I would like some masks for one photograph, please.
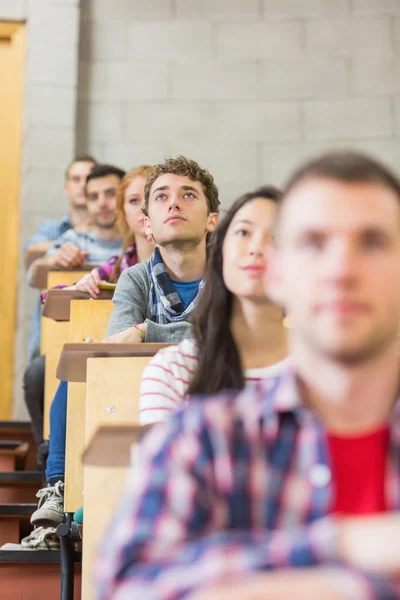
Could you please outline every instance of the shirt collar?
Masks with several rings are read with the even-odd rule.
[[[272,413],[285,413],[289,412],[296,416],[300,422],[310,418],[317,419],[313,412],[305,404],[299,388],[298,377],[297,372],[289,357],[286,363],[281,374],[277,377],[265,380],[261,384],[264,401],[264,416],[271,416]],[[389,423],[392,439],[397,441],[400,446],[400,392],[389,414]]]

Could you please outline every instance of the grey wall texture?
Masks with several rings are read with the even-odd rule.
[[[355,146],[373,152],[397,168],[400,163],[400,0],[153,0],[145,3],[140,0],[82,0],[79,71],[77,143],[80,151],[90,151],[102,159],[130,167],[141,162],[153,162],[181,152],[191,156],[210,169],[219,185],[224,206],[229,205],[238,194],[261,183],[282,184],[293,166],[309,155],[327,147]]]
[[[128,168],[141,163],[155,163],[167,156],[185,153],[211,170],[220,188],[223,206],[228,207],[236,196],[262,183],[282,184],[292,168],[300,161],[324,148],[355,147],[369,151],[400,170],[400,0],[147,0],[0,0],[0,19],[27,21],[27,48],[21,200],[21,247],[43,218],[64,215],[66,203],[61,191],[64,167],[76,151],[93,153],[99,159]],[[15,417],[25,417],[20,382],[26,363],[26,347],[31,315],[37,295],[28,289],[21,265],[19,277],[18,325],[16,335]]]

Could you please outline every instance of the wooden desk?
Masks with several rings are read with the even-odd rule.
[[[85,407],[86,387],[85,383],[70,382],[68,388],[67,422],[66,461],[65,496],[65,512],[73,512],[82,505],[81,496],[83,485],[83,473],[81,465],[81,455],[84,447],[85,433]],[[112,300],[98,300],[94,301],[80,300],[72,300],[71,305],[70,334],[69,338],[70,342],[90,344],[99,342],[106,337],[109,318],[113,308]]]
[[[86,420],[86,442],[88,446],[84,468],[84,523],[82,600],[96,600],[93,585],[93,560],[99,544],[122,495],[128,470],[131,443],[140,436],[139,419],[139,392],[142,373],[151,357],[141,357],[132,358],[97,358],[88,360],[87,369]],[[92,460],[101,453],[99,447],[94,454],[90,449],[92,439],[96,439],[96,432],[101,427],[105,437],[100,439],[103,456],[109,454],[109,460]]]

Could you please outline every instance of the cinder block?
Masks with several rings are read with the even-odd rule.
[[[400,136],[400,98],[395,99],[395,130],[397,135]],[[400,144],[400,140],[396,143]],[[399,164],[400,166],[400,161]]]
[[[263,183],[283,186],[293,171],[309,158],[329,149],[329,144],[324,141],[298,141],[288,144],[283,144],[279,143],[275,144],[266,143],[262,145],[261,151],[262,179]]]
[[[399,0],[352,0],[352,8],[354,16],[373,14],[380,15],[385,14],[396,15],[400,15],[400,4]]]
[[[194,18],[207,19],[212,21],[223,20],[227,21],[238,20],[242,22],[248,20],[254,20],[258,19],[260,15],[259,10],[259,4],[258,0],[203,0],[200,2],[197,0],[176,0],[176,13],[178,18]]]
[[[306,26],[306,50],[316,55],[326,54],[347,55],[389,55],[393,53],[393,45],[389,18],[355,18],[346,20],[329,20],[307,21]]]
[[[212,133],[215,140],[227,140],[239,142],[245,141],[249,142],[273,140],[295,140],[300,138],[300,121],[298,104],[294,102],[285,102],[236,103],[234,104],[220,103],[216,106],[216,118]]]
[[[25,102],[28,125],[34,125],[54,126],[73,130],[75,126],[76,87],[54,87],[47,85],[32,85],[27,86]]]
[[[252,191],[262,183],[258,178],[253,180],[249,180],[245,182],[224,182],[218,186],[219,190],[220,208],[220,212],[222,216],[226,210],[228,210],[233,203],[238,197],[247,192]]]
[[[173,84],[173,97],[185,99],[196,99],[200,100],[207,99],[256,99],[258,84],[258,65],[256,61],[241,61],[213,60],[199,61],[195,60],[188,65],[180,63],[175,63],[172,78]]]
[[[400,18],[396,18],[395,20],[394,18],[394,26],[395,38],[394,42],[395,46],[395,52],[396,56],[398,56],[400,52]]]
[[[214,106],[210,103],[197,104],[193,103],[125,103],[123,107],[123,123],[124,141],[137,142],[143,142],[149,144],[160,143],[161,147],[175,138],[184,139],[211,139],[215,117]]]
[[[162,59],[178,59],[196,56],[201,57],[211,56],[212,52],[211,41],[211,23],[200,21],[181,20],[176,22],[143,23],[132,23],[129,27],[129,55],[132,61],[143,58],[148,59],[155,57]]]
[[[111,21],[107,24],[82,21],[81,25],[80,44],[80,60],[85,61],[94,61],[98,60],[111,61],[126,60],[128,53],[128,23]]]
[[[31,126],[24,140],[23,160],[25,165],[29,165],[29,168],[58,167],[66,165],[70,161],[74,151],[74,147],[75,133],[73,129],[62,129],[46,126]]]
[[[275,18],[311,18],[320,17],[329,18],[327,17],[335,18],[347,16],[348,12],[348,2],[345,0],[299,0],[295,1],[291,0],[264,0],[264,13],[266,19]]]
[[[152,0],[148,2],[141,0],[81,0],[81,18],[99,22],[103,21],[109,23],[110,21],[117,20],[124,22],[133,22],[145,19],[153,20],[168,19],[173,16],[172,4],[172,0]]]
[[[33,207],[36,213],[46,217],[50,211],[59,210],[63,215],[66,210],[67,203],[62,191],[62,187],[64,180],[64,173],[62,169],[68,164],[64,163],[61,168],[56,169],[40,168],[33,168],[26,172],[22,180],[21,199],[21,215],[28,214],[30,219],[32,218],[31,214]]]
[[[30,6],[27,32],[28,34],[28,49],[37,44],[46,43],[52,50],[56,46],[66,46],[74,53],[78,42],[79,28],[79,13],[77,4],[55,4],[47,2],[31,2]]]
[[[139,140],[136,142],[131,142],[115,141],[104,145],[102,160],[109,162],[127,170],[142,164],[146,164],[153,165],[163,161],[166,156],[164,149],[163,143],[157,143],[153,140],[153,144],[148,143],[144,140]]]
[[[400,65],[398,57],[373,57],[369,58],[359,57],[353,58],[352,87],[352,91],[356,94],[361,94],[367,96],[391,95],[400,93]]]
[[[114,103],[100,103],[94,102],[90,103],[84,102],[78,102],[78,114],[77,118],[78,126],[81,130],[79,134],[79,146],[83,138],[92,142],[106,142],[110,143],[113,140],[121,139],[122,132],[121,129],[121,112],[118,105]]]
[[[71,87],[77,84],[77,65],[76,54],[67,46],[58,46],[52,47],[44,43],[42,44],[36,44],[29,48],[27,55],[26,77],[28,83],[48,83],[54,85],[63,85]]]
[[[232,23],[218,25],[216,33],[217,37],[216,41],[217,53],[220,57],[239,58],[263,58],[281,56],[297,56],[302,50],[302,23],[293,21],[276,23],[272,28],[270,25],[261,23],[251,24],[244,23],[240,24]]]
[[[225,143],[223,139],[218,143],[210,143],[204,139],[194,140],[190,140],[174,139],[164,148],[168,156],[176,156],[182,154],[196,161],[203,167],[208,169],[214,177],[215,181],[218,186],[224,183],[243,182],[253,181],[257,179],[257,150],[255,142],[249,142],[236,145]]]
[[[391,168],[398,174],[400,162],[400,138],[384,138],[383,139],[353,140],[348,143],[352,148],[369,154],[382,162]]]
[[[10,21],[17,21],[24,20],[27,15],[27,4],[26,0],[14,0],[11,3],[10,0],[0,0],[0,16],[1,20]]]
[[[261,83],[262,97],[266,99],[274,99],[279,98],[296,99],[338,97],[346,96],[347,90],[347,59],[340,57],[330,57],[310,58],[304,57],[300,59],[267,59],[263,65]]]
[[[27,11],[26,0],[12,0],[14,1],[6,0],[0,0],[0,19],[3,20],[17,21],[25,19],[27,15]]]
[[[127,100],[166,99],[168,92],[168,64],[161,62],[129,61],[120,61],[118,62],[81,62],[79,78],[79,99],[84,100]]]
[[[305,116],[305,127],[306,137],[312,139],[350,139],[391,136],[392,130],[392,119],[390,103],[388,99],[352,99],[332,101],[306,102],[304,106]]]

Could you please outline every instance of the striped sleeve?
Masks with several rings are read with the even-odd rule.
[[[197,358],[193,343],[188,339],[180,344],[163,349],[154,356],[144,371],[141,383],[139,403],[140,417],[140,425],[147,425],[165,421],[171,413],[179,408],[185,397],[191,379],[197,366]]]

